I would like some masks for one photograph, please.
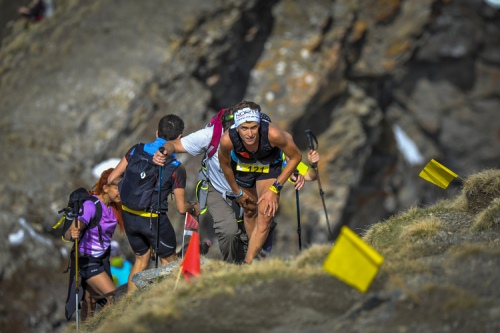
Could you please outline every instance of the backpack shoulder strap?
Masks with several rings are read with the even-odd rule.
[[[145,145],[144,143],[140,142],[135,145],[133,151],[133,155],[138,154],[142,155],[147,154],[144,149]]]
[[[94,217],[92,218],[90,222],[89,227],[92,228],[98,225],[101,219],[102,215],[102,207],[100,203],[100,200],[96,198],[95,200],[91,200],[94,202],[96,208]]]
[[[99,199],[94,197],[91,199],[83,200],[85,201],[89,200],[93,202],[95,206],[95,213],[93,217],[87,226],[82,231],[80,235],[80,239],[81,239],[87,230],[93,228],[97,226],[98,227],[99,239],[101,244],[103,243],[102,236],[102,229],[100,223],[100,222],[102,215],[102,207]],[[82,203],[82,208],[83,206],[83,201]]]
[[[212,117],[211,121],[209,122],[207,126],[212,126],[214,127],[212,137],[206,153],[209,158],[213,156],[217,150],[220,140],[222,133],[222,118],[226,109],[224,108],[219,111],[216,116]]]
[[[162,179],[162,186],[170,179],[175,171],[180,164],[181,166],[181,162],[175,158],[170,156],[165,163],[163,170]]]

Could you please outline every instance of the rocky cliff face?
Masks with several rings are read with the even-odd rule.
[[[246,99],[258,102],[275,123],[290,132],[301,149],[307,152],[306,128],[317,135],[321,159],[319,171],[330,223],[334,232],[343,223],[358,231],[411,205],[424,205],[457,192],[458,179],[446,192],[418,178],[418,172],[433,157],[462,176],[484,168],[498,167],[500,140],[498,113],[500,105],[500,11],[480,0],[432,1],[374,0],[370,1],[332,0],[302,1],[289,0],[171,1],[95,1],[89,3],[72,0],[56,2],[55,16],[27,28],[19,20],[10,27],[0,49],[0,108],[2,189],[0,223],[4,230],[0,247],[1,297],[23,298],[20,305],[1,305],[2,322],[24,330],[52,332],[62,321],[66,276],[50,278],[67,259],[59,252],[60,242],[52,236],[51,228],[73,187],[93,185],[92,166],[106,159],[121,156],[134,142],[152,140],[158,119],[166,113],[181,114],[187,124],[186,134],[202,127],[216,110]],[[300,195],[304,242],[327,242],[327,226],[317,184],[308,184]],[[294,192],[287,190],[283,195],[276,254],[296,252]],[[193,183],[200,159],[185,159]],[[414,154],[400,135],[409,137],[418,149]],[[9,288],[22,278],[31,281],[20,289]],[[20,310],[25,302],[32,303],[28,317]],[[44,281],[44,288],[34,288],[38,281]]]

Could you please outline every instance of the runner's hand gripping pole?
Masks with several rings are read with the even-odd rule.
[[[155,260],[155,268],[158,268],[159,254],[158,254],[160,243],[160,226],[161,204],[161,189],[163,184],[162,179],[163,167],[159,165],[158,176],[158,192],[157,223],[156,241]],[[164,154],[164,152],[165,148],[163,146],[159,148],[160,153]]]
[[[317,163],[313,163],[311,166],[315,169],[317,176],[317,180],[319,188],[319,191],[324,209],[327,225],[329,233],[330,240],[333,241],[333,237],[332,232],[330,226],[327,210],[324,197],[324,192],[322,188],[319,173],[317,166]],[[305,130],[308,141],[308,143],[310,150],[317,150],[318,148],[318,142],[316,137],[309,129]]]

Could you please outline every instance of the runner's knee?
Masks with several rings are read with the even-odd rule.
[[[253,217],[257,216],[257,207],[254,208],[256,209],[245,209],[244,212],[244,218],[255,218]]]
[[[263,215],[260,215],[256,225],[258,231],[263,233],[266,232],[266,233],[269,232],[272,220],[272,218],[267,216],[268,215],[261,214]]]

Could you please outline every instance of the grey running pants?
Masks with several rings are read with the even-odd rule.
[[[213,220],[213,226],[218,239],[219,248],[224,261],[232,263],[241,261],[245,258],[244,245],[240,237],[242,236],[242,232],[238,226],[233,208],[232,208],[230,200],[225,201],[221,193],[214,189],[210,183],[209,187],[207,199],[208,210]]]

